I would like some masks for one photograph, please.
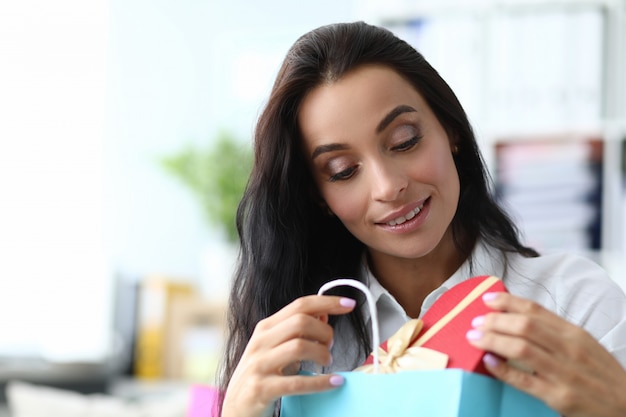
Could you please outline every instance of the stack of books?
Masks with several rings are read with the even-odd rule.
[[[496,195],[523,232],[526,243],[538,249],[564,249],[580,251],[599,250],[601,245],[602,215],[602,186],[603,142],[600,138],[588,137],[577,137],[573,135],[569,137],[549,138],[524,138],[501,141],[496,146]]]

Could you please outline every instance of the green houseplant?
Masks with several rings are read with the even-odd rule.
[[[204,148],[189,146],[174,154],[163,158],[161,162],[165,169],[184,183],[194,194],[199,201],[207,220],[212,224],[222,228],[228,240],[233,243],[237,241],[237,234],[235,222],[236,210],[242,195],[250,173],[253,161],[253,154],[250,146],[241,142],[228,132],[220,132],[210,147]]]

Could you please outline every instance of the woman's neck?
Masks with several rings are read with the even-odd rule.
[[[454,243],[453,239],[444,237],[439,245],[430,253],[418,259],[411,259],[392,257],[379,253],[369,253],[368,260],[370,269],[381,285],[391,293],[410,317],[415,318],[419,316],[423,302],[426,296],[445,282],[449,277],[453,275],[467,258],[458,249]]]

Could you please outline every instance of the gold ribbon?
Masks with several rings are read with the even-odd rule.
[[[448,355],[422,346],[425,343],[469,305],[499,280],[496,276],[489,276],[468,293],[464,298],[410,346],[411,341],[415,339],[423,327],[423,322],[419,319],[412,319],[407,322],[392,336],[387,341],[387,352],[378,346],[380,364],[379,365],[379,373],[393,373],[405,370],[445,369],[448,362]],[[374,364],[360,366],[355,371],[374,373]]]
[[[424,344],[440,330],[457,316],[461,312],[475,300],[497,282],[500,281],[498,277],[490,276],[485,279],[473,289],[455,306],[422,335],[414,344],[415,345],[420,346]]]
[[[395,334],[388,339],[387,344],[387,352],[379,346],[379,373],[386,374],[409,370],[445,369],[448,362],[448,355],[431,349],[418,346],[408,346],[412,342],[419,333],[424,325],[421,319],[412,319],[404,324]],[[374,373],[374,364],[368,364],[354,370],[366,373]]]

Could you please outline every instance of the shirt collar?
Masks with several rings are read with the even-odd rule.
[[[468,259],[439,287],[430,293],[425,299],[422,305],[420,317],[426,312],[443,293],[457,284],[476,275],[493,275],[502,278],[504,273],[505,265],[503,257],[495,254],[493,249],[480,240],[476,244],[472,253]],[[378,307],[380,303],[387,303],[393,310],[395,314],[403,315],[405,321],[409,319],[401,305],[397,301],[379,282],[370,269],[367,262],[367,257],[363,255],[361,270],[361,274],[373,297],[375,303]],[[366,324],[370,319],[370,312],[367,304],[362,307],[362,314]]]

